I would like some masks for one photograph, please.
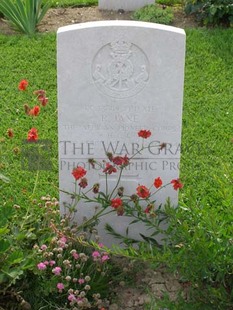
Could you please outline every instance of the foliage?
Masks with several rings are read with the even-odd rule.
[[[51,0],[51,6],[54,7],[76,7],[85,6],[98,5],[98,0]],[[43,0],[43,3],[46,3],[46,0]]]
[[[213,205],[206,204],[204,199],[200,200],[196,200],[192,190],[188,196],[184,198],[179,208],[169,210],[170,225],[167,234],[171,243],[166,249],[164,255],[164,259],[173,270],[178,270],[185,281],[189,281],[190,285],[194,290],[193,292],[196,300],[203,300],[208,294],[208,303],[215,305],[215,309],[228,309],[228,307],[233,306],[233,250],[232,243],[233,199],[233,193],[231,189],[233,182],[233,175],[231,169],[222,176],[216,176],[212,183],[217,184],[217,195],[220,199]]]
[[[228,164],[232,162],[232,136],[233,128],[231,117],[233,111],[232,98],[232,78],[233,74],[232,59],[232,49],[233,33],[232,29],[223,30],[219,29],[208,30],[204,29],[187,30],[186,71],[184,100],[181,175],[186,184],[183,191],[181,207],[175,214],[169,213],[175,224],[180,217],[182,225],[178,225],[176,233],[173,237],[173,244],[179,244],[180,239],[187,241],[185,247],[170,249],[162,261],[161,253],[156,250],[141,245],[143,259],[167,262],[171,262],[172,270],[181,265],[186,282],[188,271],[193,278],[197,279],[191,271],[194,258],[190,253],[201,256],[204,260],[196,259],[204,267],[196,267],[199,275],[204,271],[208,274],[208,279],[214,279],[214,274],[210,268],[223,268],[223,273],[219,272],[222,278],[227,269],[223,262],[228,262],[223,252],[230,253],[230,247],[224,249],[227,239],[222,230],[225,222],[228,231],[231,212],[229,205],[224,212],[226,204],[223,198],[226,191],[228,198],[232,189],[232,183],[223,181],[222,177],[226,171],[230,172],[233,168]],[[27,247],[31,248],[38,239],[38,244],[49,243],[50,235],[46,235],[46,231],[41,228],[41,214],[44,209],[44,205],[39,206],[32,200],[42,196],[49,192],[54,196],[58,195],[57,184],[58,175],[57,162],[56,87],[56,61],[55,34],[47,34],[30,39],[22,36],[0,36],[0,62],[6,70],[0,70],[0,105],[2,117],[0,127],[0,145],[4,148],[5,155],[0,158],[0,168],[3,175],[9,176],[11,183],[0,182],[1,189],[0,206],[6,205],[10,210],[16,203],[21,209],[13,209],[14,214],[8,217],[7,227],[10,231],[1,235],[4,240],[12,240],[14,248],[9,248],[9,252],[2,254],[6,257],[19,246],[25,258],[31,257]],[[40,171],[36,190],[33,192],[36,177],[34,172],[21,170],[20,153],[15,154],[16,148],[21,149],[21,140],[31,125],[31,120],[23,112],[23,105],[24,101],[31,103],[30,99],[25,99],[24,92],[16,95],[17,81],[25,77],[38,89],[44,86],[49,93],[50,103],[46,108],[48,113],[43,114],[43,121],[38,122],[37,126],[43,139],[43,130],[47,137],[53,141],[53,148],[51,152],[52,164],[52,171]],[[210,286],[208,280],[203,290],[204,298],[198,297],[200,301],[191,301],[194,305],[179,307],[170,302],[160,307],[179,310],[195,309],[217,309],[220,299],[216,299],[217,294],[225,298],[226,290],[221,288],[222,284],[216,281]],[[27,237],[19,241],[14,233],[19,224],[24,222],[26,226],[23,232]],[[10,126],[15,130],[15,139],[7,139],[6,132]],[[205,264],[205,256],[200,253],[198,245],[198,238],[200,234],[202,248],[209,259]],[[139,258],[139,253],[133,248],[128,250],[128,256]],[[223,242],[217,242],[214,233],[219,228]],[[217,260],[210,262],[209,243]],[[30,273],[27,282],[35,279],[29,268]],[[186,259],[185,252],[189,250],[188,241],[192,249],[187,253],[190,260]],[[200,293],[203,288],[194,287],[193,291]],[[221,301],[219,307],[226,310],[227,306]],[[185,234],[186,228],[185,221],[190,229],[187,236]],[[210,303],[215,299],[215,304],[206,305],[210,296]],[[192,189],[191,198],[187,198],[189,189]],[[218,258],[216,253],[217,249],[221,250]],[[215,180],[221,179],[222,186]],[[181,209],[190,207],[190,211]],[[32,235],[26,235],[32,229]],[[192,233],[196,241],[192,242]],[[24,280],[24,275],[20,275],[20,279]],[[6,225],[2,224],[1,228],[5,229]],[[118,253],[124,255],[123,249]],[[173,252],[176,259],[172,260]],[[30,291],[27,286],[25,293]],[[13,267],[7,266],[8,271]],[[194,197],[198,197],[197,204]],[[213,221],[212,227],[209,219]],[[6,280],[12,281],[13,277]],[[202,246],[205,241],[206,247]],[[33,236],[34,232],[38,237]],[[198,231],[193,233],[194,229]]]
[[[172,6],[180,5],[182,4],[184,0],[157,0],[156,3],[158,4]]]
[[[45,240],[48,236],[48,222],[51,217],[55,218],[54,213],[50,212],[44,215],[39,207],[31,209],[29,205],[26,215],[19,205],[7,205],[1,206],[0,211],[0,266],[0,279],[1,291],[5,292],[13,285],[15,285],[17,280],[25,277],[27,272],[33,269],[35,262],[33,256],[32,245],[44,235]],[[58,205],[53,200],[50,205]],[[35,206],[37,202],[30,203]]]
[[[207,25],[220,25],[227,26],[229,27],[233,22],[233,7],[232,0],[186,0],[185,12],[188,14],[195,14],[198,20],[199,21]]]
[[[32,35],[36,32],[36,28],[43,18],[50,6],[49,1],[42,5],[42,0],[1,0],[0,5],[0,12],[2,12],[11,25],[19,31],[24,33],[28,35]]]
[[[172,23],[173,19],[173,14],[171,8],[161,8],[160,6],[152,4],[144,7],[140,9],[135,11],[133,14],[133,19],[141,21],[157,23],[163,24],[167,25]]]
[[[233,195],[232,189],[233,179],[232,171],[228,170],[225,175],[216,177],[213,181],[218,186],[217,195],[219,198],[215,205],[211,206],[203,199],[197,199],[191,190],[188,196],[183,196],[181,201],[179,207],[175,209],[168,206],[165,208],[165,212],[169,218],[169,226],[166,232],[165,245],[162,251],[152,248],[147,244],[140,244],[138,251],[127,251],[128,255],[137,258],[141,257],[157,264],[159,262],[164,264],[174,272],[179,272],[180,279],[183,284],[188,290],[190,305],[184,305],[184,301],[180,300],[177,304],[172,306],[171,309],[195,309],[194,304],[199,309],[232,309],[233,303],[233,249],[232,245]]]
[[[87,234],[81,231],[77,224],[71,225],[70,218],[64,218],[59,221],[50,221],[50,229],[53,236],[50,241],[45,243],[41,240],[40,245],[34,245],[34,250],[36,258],[36,263],[34,268],[34,272],[37,276],[33,278],[36,282],[35,289],[35,297],[43,296],[47,299],[52,293],[53,298],[49,298],[53,302],[62,306],[66,304],[69,309],[76,309],[77,306],[80,309],[88,309],[92,306],[103,306],[103,297],[108,296],[108,283],[110,279],[109,266],[108,260],[110,259],[109,255],[105,252],[101,250],[101,243],[97,249],[93,249],[83,244]],[[47,206],[51,203],[47,201]]]

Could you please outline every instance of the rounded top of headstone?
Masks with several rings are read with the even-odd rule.
[[[185,35],[185,30],[180,28],[154,23],[135,21],[115,20],[111,20],[109,21],[100,21],[88,22],[76,24],[60,27],[57,32],[57,34],[64,33],[64,32],[73,31],[77,30],[90,28],[107,27],[133,27],[153,29],[163,31],[167,31],[179,34]]]

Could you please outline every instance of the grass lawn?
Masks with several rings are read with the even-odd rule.
[[[11,179],[11,183],[1,185],[1,200],[7,203],[27,205],[28,199],[41,196],[47,193],[58,196],[57,132],[56,65],[56,39],[55,34],[46,34],[30,39],[25,36],[0,36],[0,64],[5,69],[0,71],[0,97],[1,119],[0,135],[1,143],[0,172]],[[233,30],[187,30],[187,42],[183,122],[181,177],[185,184],[184,193],[192,188],[196,196],[204,198],[210,203],[214,205],[216,201],[216,190],[219,186],[218,181],[219,177],[231,172],[232,155],[233,144],[231,140],[233,136],[233,128],[232,117],[233,111],[232,98],[232,80],[233,72],[232,61],[233,47],[231,43],[233,39]],[[51,153],[52,171],[40,171],[38,176],[35,172],[21,170],[21,163],[22,139],[26,139],[27,132],[33,126],[39,128],[39,139],[51,139],[53,143]],[[23,105],[26,103],[32,106],[33,91],[41,88],[46,90],[49,98],[49,103],[42,111],[40,117],[32,119],[25,115]],[[17,91],[18,82],[25,77],[30,83],[27,93]],[[7,128],[13,128],[15,135],[13,139],[7,138],[6,134]]]
[[[51,3],[52,7],[67,7],[83,6],[98,5],[98,0],[51,0]]]
[[[203,284],[206,280],[209,296],[199,285],[200,305],[174,305],[165,299],[160,301],[157,306],[177,310],[208,309],[225,310],[232,309],[232,298],[229,293],[232,286],[224,287],[225,283],[230,283],[232,275],[232,195],[233,172],[232,166],[233,154],[233,94],[232,90],[233,78],[232,56],[233,52],[233,29],[188,29],[187,39],[182,141],[181,178],[184,185],[181,196],[181,208],[175,209],[180,212],[178,220],[173,220],[173,230],[182,242],[178,244],[181,248],[170,247],[165,254],[165,263],[174,266],[195,283]],[[57,105],[56,56],[56,34],[39,34],[31,39],[24,35],[12,36],[0,36],[0,173],[10,178],[10,183],[0,182],[0,207],[4,206],[11,210],[14,204],[21,206],[21,211],[16,208],[11,227],[12,231],[8,231],[7,226],[0,229],[0,234],[13,240],[13,248],[18,246],[30,252],[36,237],[28,237],[28,226],[24,224],[28,216],[31,226],[40,227],[40,220],[34,220],[34,214],[44,212],[46,221],[47,215],[46,210],[38,209],[38,204],[33,204],[33,200],[49,194],[53,197],[58,197],[58,162]],[[52,140],[52,145],[48,152],[51,170],[46,171],[28,171],[21,168],[25,163],[24,153],[28,130],[33,127],[38,128],[39,138]],[[25,114],[24,105],[34,106],[37,101],[33,92],[39,89],[46,90],[49,101],[38,117],[32,118]],[[26,79],[30,82],[27,91],[21,93],[18,89],[18,84],[21,79]],[[33,309],[43,309],[37,303],[43,302],[43,296],[34,301]],[[13,139],[8,137],[7,131],[11,127],[14,133]],[[25,235],[20,232],[18,237],[18,225],[26,230]],[[150,310],[158,310],[155,305],[151,305]],[[39,238],[42,231],[36,228]],[[15,259],[11,265],[15,271]],[[36,292],[38,288],[36,284],[32,291]],[[22,223],[16,221],[21,217]],[[212,295],[213,299],[205,298]],[[2,270],[0,261],[0,276]],[[185,201],[187,208],[183,208]]]

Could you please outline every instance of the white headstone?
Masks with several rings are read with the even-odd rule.
[[[77,165],[85,167],[88,172],[86,176],[89,184],[88,189],[95,183],[100,183],[101,189],[105,189],[105,175],[101,169],[97,171],[93,170],[87,162],[89,157],[101,161],[106,158],[105,154],[107,150],[117,155],[126,155],[130,157],[138,152],[143,140],[137,136],[137,132],[143,128],[152,131],[152,136],[144,141],[145,145],[149,143],[149,148],[136,155],[132,163],[123,174],[121,185],[129,195],[136,193],[136,188],[138,184],[150,187],[156,177],[161,177],[164,184],[179,177],[179,171],[184,73],[185,47],[185,34],[182,29],[150,23],[127,21],[104,21],[102,22],[93,22],[63,27],[58,30],[58,81],[59,143],[60,189],[70,192],[74,192],[74,179],[71,173]],[[119,233],[124,233],[129,223],[129,218],[113,214],[103,219],[99,227],[99,232],[105,244],[110,245],[114,240],[104,232],[104,223],[109,222]],[[169,196],[173,205],[177,205],[178,193],[169,185],[158,193],[156,205],[164,203]],[[79,207],[79,218],[92,216],[95,207],[86,204]],[[112,173],[109,177],[109,188],[115,187],[117,176]],[[131,236],[137,237],[141,227],[132,225],[130,231]],[[61,192],[60,199],[62,213],[64,202],[70,202],[67,195]],[[161,143],[167,143],[165,148],[160,149]]]
[[[113,10],[118,11],[116,10],[133,11],[143,7],[150,4],[154,4],[155,2],[155,0],[99,0],[98,3],[98,5],[99,9],[104,10]]]

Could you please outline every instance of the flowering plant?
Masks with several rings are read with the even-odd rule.
[[[100,207],[100,210],[91,218],[84,222],[82,227],[93,226],[99,223],[99,218],[104,216],[109,213],[114,212],[119,216],[123,216],[124,215],[132,218],[130,225],[139,222],[143,222],[147,226],[153,229],[153,231],[150,237],[140,234],[143,239],[158,245],[157,241],[152,237],[162,231],[159,227],[160,223],[166,219],[166,213],[162,207],[162,205],[156,205],[156,199],[154,198],[158,192],[171,185],[176,192],[184,186],[179,179],[173,179],[165,185],[160,176],[157,176],[150,187],[148,187],[143,184],[138,184],[133,194],[129,195],[126,193],[124,187],[120,185],[123,171],[131,162],[136,155],[148,147],[144,146],[144,141],[151,136],[151,131],[143,129],[138,132],[138,136],[143,139],[142,146],[140,150],[135,154],[130,157],[115,155],[111,153],[106,153],[107,159],[102,162],[98,162],[94,159],[89,159],[89,162],[93,168],[101,168],[103,173],[105,174],[106,182],[105,188],[100,188],[100,184],[97,183],[88,188],[88,183],[87,172],[83,167],[79,166],[73,169],[72,174],[75,180],[75,191],[71,194],[72,198],[72,202],[69,207],[72,212],[76,212],[78,204],[83,202],[94,203]],[[130,240],[124,236],[120,236],[109,224],[106,224],[106,229],[116,237],[123,240],[125,243],[138,242],[135,240]],[[118,174],[117,180],[113,189],[109,191],[108,182],[108,177],[113,174]],[[163,143],[160,148],[162,148],[167,144]],[[126,229],[126,237],[128,233],[128,226]],[[111,206],[110,211],[106,209]]]
[[[55,303],[66,307],[66,309],[87,309],[94,307],[103,309],[108,302],[105,298],[107,296],[109,279],[110,273],[109,254],[102,250],[102,244],[99,243],[98,248],[94,249],[83,245],[85,242],[86,235],[83,231],[80,235],[78,226],[74,223],[71,225],[69,218],[65,217],[58,221],[49,221],[49,227],[52,237],[48,240],[34,245],[34,254],[36,261],[34,272],[38,277],[38,292],[46,296],[53,294]],[[49,197],[44,197],[45,201],[45,206],[48,213],[52,213],[57,210],[57,203],[50,200]]]

